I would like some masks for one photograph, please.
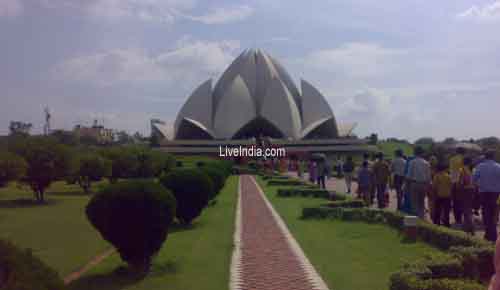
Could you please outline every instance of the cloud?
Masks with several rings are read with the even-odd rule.
[[[478,6],[474,5],[468,9],[458,14],[457,13],[457,18],[464,19],[487,20],[487,21],[492,20],[496,20],[500,19],[500,1],[496,1],[492,3],[482,6]]]
[[[301,62],[310,67],[320,70],[330,72],[335,72],[346,76],[355,77],[369,77],[376,76],[389,71],[395,66],[394,58],[405,54],[405,50],[386,48],[374,43],[347,43],[337,48],[331,49],[323,49],[310,52]]]
[[[222,7],[213,9],[210,13],[201,16],[183,15],[188,19],[206,24],[222,24],[234,22],[241,21],[253,15],[254,13],[254,9],[247,5],[237,6],[228,8]]]
[[[1,0],[0,3],[0,17],[4,16],[7,17],[14,17],[18,15],[22,12],[23,8],[23,4],[22,4],[21,0]]]
[[[248,5],[244,5],[229,7],[220,7],[212,9],[209,13],[198,16],[190,15],[190,11],[194,9],[198,0],[92,0],[88,1],[72,0],[61,2],[58,0],[40,0],[45,7],[52,8],[71,8],[83,11],[90,17],[98,19],[105,19],[111,21],[126,19],[136,19],[145,22],[151,22],[171,24],[180,19],[186,19],[207,24],[221,24],[234,22],[243,20],[249,17],[254,13],[254,9]]]
[[[165,84],[171,84],[182,83],[188,85],[203,78],[219,74],[232,61],[234,51],[239,49],[239,41],[220,41],[216,42],[202,41],[195,41],[185,37],[171,50],[154,55],[148,54],[145,50],[135,49],[116,49],[90,55],[78,56],[67,60],[59,64],[52,70],[52,74],[55,78],[70,81],[93,85],[102,87],[130,85]]]

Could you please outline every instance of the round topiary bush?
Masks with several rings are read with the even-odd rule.
[[[210,177],[211,180],[213,184],[213,191],[209,198],[211,200],[215,198],[222,189],[224,186],[226,180],[226,176],[223,170],[213,166],[206,166],[201,169],[201,170]]]
[[[192,220],[199,216],[204,208],[208,205],[209,198],[213,193],[213,184],[209,176],[199,169],[176,169],[160,178],[160,181],[164,186],[172,191],[177,201],[177,217],[180,222],[186,224],[190,224]]]
[[[167,236],[169,227],[175,217],[176,201],[173,195],[160,184],[151,181],[141,180],[134,180],[121,182],[107,186],[91,199],[86,209],[87,216],[92,225],[99,231],[103,238],[113,244],[124,261],[128,263],[135,272],[148,272],[152,257],[159,251]]]
[[[0,289],[19,290],[30,290],[34,289],[41,290],[60,290],[64,289],[64,284],[58,275],[56,271],[50,268],[46,265],[38,258],[32,255],[31,250],[22,250],[18,248],[11,243],[6,241],[0,240]]]

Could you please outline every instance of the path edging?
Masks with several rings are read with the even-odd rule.
[[[233,251],[230,269],[230,273],[229,290],[242,290],[242,256],[241,252],[242,247],[241,232],[242,226],[241,203],[241,176],[238,177],[238,182],[237,201],[235,217],[235,227],[233,241]]]
[[[255,179],[254,176],[249,176],[253,183],[256,185],[257,189],[278,225],[283,234],[284,234],[291,249],[298,259],[307,276],[308,279],[312,285],[312,290],[329,290],[329,288],[306,256],[302,249],[289,230],[285,223],[281,217],[276,211],[265,195],[260,186]]]

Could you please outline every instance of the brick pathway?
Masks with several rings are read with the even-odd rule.
[[[238,283],[232,283],[232,290],[240,289],[245,290],[292,290],[327,289],[326,285],[317,274],[290,233],[281,219],[274,210],[261,191],[253,177],[249,176],[241,176],[240,201],[239,205],[240,211],[240,222],[241,229],[236,231],[241,237],[234,237],[240,242],[235,246],[239,247],[238,260]],[[233,256],[233,264],[235,263]]]

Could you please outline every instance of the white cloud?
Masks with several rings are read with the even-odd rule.
[[[23,6],[21,0],[1,0],[0,3],[0,17],[4,16],[9,17],[14,17],[18,15],[22,12],[23,8]]]
[[[397,49],[386,48],[374,43],[347,43],[337,48],[331,49],[324,49],[313,51],[301,60],[304,64],[313,68],[325,71],[334,72],[347,76],[354,77],[369,77],[376,76],[389,71],[395,67],[394,57],[404,55],[405,51]]]
[[[244,5],[228,7],[220,7],[212,9],[209,13],[203,15],[197,16],[190,15],[190,11],[194,9],[198,0],[93,0],[89,1],[69,0],[62,2],[59,0],[40,0],[45,7],[54,8],[58,8],[62,7],[78,9],[84,11],[88,16],[99,19],[106,19],[112,21],[127,19],[136,19],[146,22],[153,22],[170,24],[181,18],[208,24],[221,24],[240,21],[249,17],[254,13],[254,9],[248,5]]]
[[[456,16],[461,19],[465,19],[488,20],[496,20],[500,19],[500,1],[496,1],[490,4],[482,6],[478,6],[474,5],[465,11],[460,13]]]
[[[246,19],[254,14],[254,8],[247,5],[240,5],[242,6],[228,7],[230,8],[222,7],[213,9],[210,13],[203,15],[199,16],[185,15],[184,16],[189,19],[207,24],[222,24],[240,21]]]
[[[155,55],[150,55],[143,50],[135,49],[117,49],[100,53],[72,58],[56,66],[52,73],[56,78],[101,86],[105,86],[137,84],[143,85],[149,83],[174,84],[178,82],[188,85],[203,78],[207,79],[218,74],[232,61],[234,51],[239,49],[239,43],[235,41],[223,41],[217,42],[195,41],[187,39],[182,39],[173,50],[168,51]]]

